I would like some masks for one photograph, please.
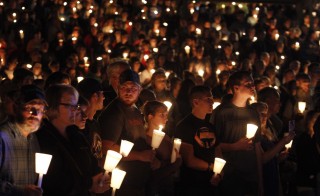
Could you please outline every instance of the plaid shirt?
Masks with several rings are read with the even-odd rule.
[[[0,127],[0,195],[20,195],[22,190],[25,185],[31,184],[35,184],[37,179],[37,175],[35,172],[35,153],[39,151],[39,146],[37,138],[34,134],[30,134],[28,137],[24,137],[17,128],[16,124],[8,122]]]

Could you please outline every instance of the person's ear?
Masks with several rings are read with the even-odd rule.
[[[148,114],[147,119],[148,121],[152,119],[153,117],[153,115],[152,114]]]

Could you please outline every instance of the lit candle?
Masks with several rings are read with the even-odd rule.
[[[213,109],[215,109],[222,103],[218,102],[214,102],[212,106],[213,106]]]
[[[79,83],[85,78],[82,76],[78,76],[77,79],[78,83]]]
[[[128,55],[129,55],[128,52],[123,52],[123,58],[126,59],[127,59]]]
[[[215,176],[221,173],[222,170],[226,162],[224,159],[218,158],[216,157],[214,161],[214,165],[213,170]]]
[[[169,111],[170,109],[172,105],[173,104],[169,101],[165,101],[163,102],[167,107]]]
[[[112,196],[115,196],[116,189],[119,189],[121,185],[126,174],[126,172],[117,168],[113,170],[112,173],[110,186],[113,188],[112,191]]]
[[[302,113],[305,111],[306,106],[306,102],[298,102],[298,108],[301,114]]]
[[[152,75],[153,74],[155,73],[155,69],[151,69],[150,71]]]
[[[134,145],[132,142],[125,140],[121,140],[120,150],[120,154],[124,157],[127,157],[129,154],[131,150]]]
[[[200,28],[196,28],[196,33],[197,35],[201,35],[201,29]]]
[[[26,64],[26,66],[28,69],[32,69],[32,65],[30,64]]]
[[[143,57],[146,62],[149,58],[149,55],[147,54],[146,53]]]
[[[166,78],[168,78],[170,76],[171,72],[170,71],[166,71],[165,74]]]
[[[112,172],[112,171],[117,165],[121,159],[122,157],[122,155],[114,151],[110,150],[109,151],[108,149],[107,154],[105,159],[104,168],[106,171],[107,172]]]
[[[100,56],[96,58],[96,60],[101,61],[102,59],[102,57]]]
[[[287,144],[285,146],[286,150],[287,149],[291,148],[292,144],[292,140]]]
[[[165,133],[160,130],[154,130],[153,133],[151,144],[151,145],[153,149],[153,150],[157,149],[160,145],[165,135]]]
[[[157,29],[155,30],[156,36],[159,36],[160,31],[158,30],[160,29]]]
[[[191,47],[190,49],[190,46],[186,45],[184,48],[187,55],[189,55],[190,51]]]
[[[219,69],[216,70],[216,75],[219,75],[221,72],[221,70]]]
[[[73,44],[76,44],[77,40],[77,37],[72,37],[72,40]]]
[[[299,42],[295,42],[294,46],[296,50],[299,50],[300,46],[300,43]]]
[[[153,52],[157,53],[158,52],[158,48],[153,48]]]
[[[171,163],[174,163],[175,162],[180,149],[181,143],[181,139],[176,138],[175,137],[172,151],[171,158]]]
[[[253,40],[253,42],[257,41],[257,37],[254,37]]]
[[[247,129],[246,136],[248,139],[253,138],[258,128],[258,126],[253,124],[247,124]]]
[[[35,153],[36,165],[36,173],[38,173],[39,174],[38,185],[36,186],[41,187],[42,183],[43,175],[46,174],[50,164],[52,157],[52,155],[40,153]]]
[[[205,70],[201,69],[199,70],[198,71],[198,75],[202,77],[204,76],[204,71]]]
[[[22,39],[24,39],[24,34],[23,30],[20,30],[19,32],[21,40]]]

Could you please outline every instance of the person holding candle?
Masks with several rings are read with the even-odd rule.
[[[145,187],[150,176],[151,172],[151,166],[155,169],[160,166],[159,161],[156,161],[155,156],[155,151],[153,151],[146,141],[146,133],[145,133],[143,116],[140,111],[135,105],[138,99],[139,94],[141,90],[139,75],[135,72],[129,69],[121,73],[119,80],[118,91],[118,97],[109,104],[101,113],[98,119],[101,128],[102,148],[103,153],[106,154],[108,150],[113,150],[119,152],[120,148],[121,140],[126,140],[135,144],[127,157],[123,157],[118,165],[119,169],[126,171],[126,176],[119,190],[117,190],[117,195],[137,195],[141,196],[145,195]]]
[[[259,120],[257,112],[247,105],[249,99],[255,95],[255,90],[253,80],[250,72],[244,71],[239,71],[234,73],[229,77],[228,84],[229,87],[232,91],[233,95],[230,101],[220,105],[216,109],[214,115],[214,124],[223,154],[224,158],[228,162],[224,168],[224,177],[220,184],[220,187],[222,195],[231,195],[238,196],[248,194],[261,195],[263,194],[262,173],[262,150],[260,142],[261,138],[260,120]],[[246,138],[247,123],[258,125],[258,129],[253,138]]]
[[[46,175],[44,174],[42,186],[44,191],[43,195],[89,195],[92,193],[102,193],[109,189],[110,189],[110,177],[107,175],[103,175],[103,169],[99,167],[97,161],[92,155],[90,146],[88,144],[85,138],[80,132],[78,127],[74,125],[76,117],[80,111],[78,103],[78,93],[73,86],[59,84],[61,85],[53,85],[48,88],[46,92],[46,99],[48,103],[47,119],[37,133],[41,152],[52,155],[52,160]]]
[[[15,96],[13,96],[15,116],[0,127],[0,151],[5,153],[0,153],[0,195],[10,195],[14,196],[31,195],[39,195],[43,194],[41,188],[36,186],[37,176],[35,172],[35,153],[40,151],[38,140],[34,132],[37,131],[40,126],[47,105],[44,94],[40,89],[33,85],[22,86],[21,90],[16,92]]]
[[[270,116],[273,111],[269,112],[269,108],[267,104],[262,102],[258,102],[251,105],[259,114],[261,125],[261,135],[262,133],[261,145],[263,149],[263,175],[264,191],[264,195],[268,196],[275,196],[280,195],[280,182],[279,163],[285,160],[288,155],[288,151],[284,150],[285,145],[290,142],[294,138],[295,134],[294,132],[289,132],[289,134],[280,139],[275,131],[275,127],[270,122]],[[270,106],[272,111],[273,106]],[[265,89],[261,90],[265,92]]]
[[[170,163],[170,160],[172,151],[173,143],[171,139],[168,135],[165,135],[158,149],[156,149],[156,157],[161,161],[161,167],[158,169],[153,171],[151,179],[148,184],[148,195],[160,195],[167,196],[174,195],[174,181],[173,174],[177,172],[182,162],[182,161],[179,155],[174,163]],[[167,121],[167,117],[168,113],[166,105],[158,101],[148,101],[144,106],[143,111],[146,122],[146,127],[147,141],[151,146],[151,141],[154,129],[161,129],[160,127],[165,125]]]
[[[219,146],[219,142],[217,141],[215,132],[212,124],[205,119],[207,114],[211,114],[213,110],[212,103],[213,105],[213,99],[210,88],[203,86],[196,86],[191,89],[189,96],[189,99],[192,105],[192,111],[181,121],[177,125],[174,137],[182,139],[182,142],[180,151],[183,160],[183,164],[180,171],[180,179],[178,191],[178,195],[214,195],[216,190],[213,185],[217,185],[221,176],[219,175],[213,176],[213,165],[215,157],[222,157],[221,151]]]

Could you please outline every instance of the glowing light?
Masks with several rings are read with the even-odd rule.
[[[101,61],[102,59],[102,57],[100,56],[96,58],[96,60]]]

